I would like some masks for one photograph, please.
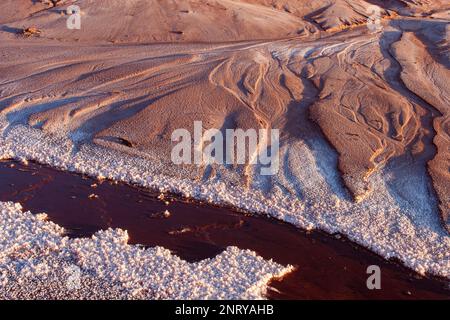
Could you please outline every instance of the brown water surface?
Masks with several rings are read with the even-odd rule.
[[[0,201],[20,202],[24,208],[34,213],[46,212],[51,220],[67,229],[70,237],[86,237],[101,229],[112,227],[126,229],[130,236],[130,243],[148,246],[162,246],[171,250],[177,255],[189,261],[196,261],[214,256],[229,246],[253,250],[266,259],[272,259],[282,264],[291,264],[297,267],[296,271],[281,279],[270,283],[269,298],[274,299],[449,299],[450,295],[447,282],[441,279],[422,277],[393,261],[387,261],[342,237],[334,237],[318,231],[306,232],[290,225],[267,217],[243,214],[229,208],[221,208],[173,196],[166,195],[164,199],[158,199],[159,194],[137,187],[109,181],[100,181],[72,173],[56,170],[34,163],[26,165],[12,161],[1,161],[0,166]],[[380,265],[382,275],[381,290],[368,290],[366,286],[366,270],[369,265]],[[170,216],[165,218],[164,211],[169,210]]]

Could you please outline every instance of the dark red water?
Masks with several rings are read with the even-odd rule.
[[[424,278],[394,262],[386,260],[343,238],[339,239],[320,232],[306,232],[287,224],[266,217],[242,214],[228,208],[221,208],[171,196],[162,201],[157,198],[158,194],[137,187],[105,181],[101,182],[75,174],[56,170],[33,163],[26,165],[10,161],[2,161],[0,165],[0,201],[20,202],[25,208],[35,213],[46,212],[52,221],[66,228],[72,237],[86,237],[101,229],[118,227],[128,230],[131,243],[152,246],[158,245],[169,249],[187,261],[195,261],[214,256],[229,246],[253,250],[266,259],[272,259],[282,264],[291,264],[297,266],[297,270],[283,279],[272,281],[269,297],[273,299],[450,299],[450,293],[447,282],[441,279]],[[378,265],[381,269],[381,290],[368,290],[366,286],[366,270],[368,265]],[[164,210],[170,210],[170,217],[163,217]],[[170,201],[167,206],[163,201]]]

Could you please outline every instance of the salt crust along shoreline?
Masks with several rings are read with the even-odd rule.
[[[406,266],[422,274],[428,273],[443,277],[450,278],[450,238],[440,223],[435,199],[431,196],[425,170],[417,170],[405,180],[392,174],[387,168],[373,178],[374,191],[358,204],[345,195],[335,167],[335,154],[320,140],[312,147],[301,142],[295,142],[281,147],[280,154],[283,163],[278,176],[272,177],[269,192],[258,189],[258,185],[253,185],[250,189],[230,183],[226,178],[197,182],[187,179],[165,175],[156,155],[147,155],[147,159],[94,144],[83,144],[77,149],[64,132],[59,137],[24,125],[10,127],[6,119],[0,119],[1,136],[0,141],[0,159],[34,160],[43,164],[96,177],[106,178],[131,183],[165,192],[172,192],[221,205],[230,205],[246,211],[263,213],[308,230],[316,228],[332,233],[342,233],[351,240],[366,247],[387,259],[397,258]],[[298,185],[302,190],[302,196],[285,192],[280,186],[289,183]]]
[[[235,247],[229,247],[216,257],[195,263],[189,263],[172,254],[169,250],[159,247],[145,249],[139,246],[127,244],[128,238],[127,232],[120,229],[110,229],[98,232],[90,238],[70,239],[65,236],[63,228],[47,220],[46,214],[33,214],[23,211],[21,205],[10,202],[0,202],[0,299],[264,299],[268,282],[275,277],[281,277],[292,270],[291,266],[284,267],[272,261],[265,260],[249,250],[241,250]]]

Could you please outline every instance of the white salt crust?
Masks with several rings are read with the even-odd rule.
[[[0,119],[0,128],[4,128],[0,140],[0,158],[9,158],[33,160],[62,169],[136,184],[146,187],[173,192],[218,204],[230,205],[247,211],[263,213],[306,229],[318,228],[331,233],[340,233],[386,258],[398,258],[406,266],[422,274],[429,273],[440,276],[450,278],[450,237],[440,223],[435,199],[431,195],[429,181],[424,168],[412,168],[410,164],[404,168],[384,169],[382,173],[372,177],[373,191],[361,202],[355,203],[344,190],[337,171],[335,152],[323,141],[297,141],[281,146],[280,155],[281,168],[277,176],[263,178],[254,173],[252,185],[249,189],[231,182],[227,177],[237,173],[228,168],[216,167],[219,178],[197,181],[184,178],[182,172],[177,176],[168,176],[156,155],[136,156],[96,145],[86,144],[76,147],[63,131],[59,137],[23,125],[9,126],[6,119]],[[176,166],[170,166],[170,170],[177,170]]]
[[[23,212],[20,205],[9,202],[0,202],[0,299],[189,299],[263,299],[266,292],[268,282],[274,277],[280,277],[292,270],[290,266],[284,267],[272,261],[265,260],[251,251],[230,247],[214,258],[203,260],[197,263],[189,263],[172,254],[169,250],[159,247],[145,249],[139,246],[127,244],[128,237],[127,232],[119,229],[99,231],[90,238],[72,239],[65,237],[63,228],[46,220],[46,214],[33,215],[29,212]]]

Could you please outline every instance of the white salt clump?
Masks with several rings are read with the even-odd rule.
[[[29,212],[23,212],[19,204],[0,202],[0,299],[263,299],[266,292],[268,282],[274,277],[279,277],[291,271],[292,267],[284,267],[272,261],[265,260],[251,251],[230,247],[214,258],[203,260],[197,263],[189,263],[171,254],[169,250],[159,247],[147,249],[127,244],[129,234],[120,229],[100,231],[90,238],[72,239],[63,236],[65,230],[52,222],[45,221],[46,214],[33,215]]]
[[[83,144],[74,152],[74,145],[68,137],[52,135],[20,124],[9,129],[7,119],[0,116],[0,128],[8,128],[0,133],[0,158],[30,159],[66,170],[75,171],[95,177],[101,176],[159,190],[161,193],[172,192],[217,204],[234,206],[245,211],[264,213],[307,230],[318,228],[330,233],[339,233],[386,258],[396,257],[408,267],[420,273],[430,273],[444,277],[450,277],[450,237],[440,222],[436,201],[428,191],[428,180],[425,168],[409,170],[406,182],[388,168],[372,177],[373,192],[357,204],[345,193],[337,169],[337,155],[324,141],[317,139],[308,143],[301,141],[291,141],[280,148],[281,167],[277,175],[271,177],[270,184],[261,190],[256,182],[248,188],[232,179],[236,174],[233,168],[216,167],[216,171],[220,171],[220,179],[208,179],[200,182],[186,178],[182,168],[170,165],[171,174],[164,175],[166,166],[158,154],[132,155],[94,144]],[[252,180],[257,181],[261,177],[255,174]],[[174,174],[178,168],[180,174]]]

